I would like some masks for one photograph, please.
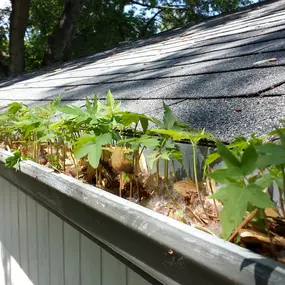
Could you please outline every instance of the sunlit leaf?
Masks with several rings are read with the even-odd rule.
[[[240,163],[238,160],[232,153],[223,143],[219,142],[217,142],[217,150],[218,152],[221,156],[227,167],[231,168],[235,168],[238,171],[240,168]]]
[[[17,151],[13,152],[13,156],[8,157],[5,161],[5,165],[7,168],[11,168],[18,164],[22,159],[21,152],[19,150],[15,150]]]
[[[252,145],[250,145],[243,153],[241,159],[241,163],[240,167],[242,172],[244,175],[245,176],[251,174],[257,167],[256,162],[258,158],[258,155],[254,146]]]
[[[23,106],[23,104],[21,103],[15,102],[13,102],[7,105],[9,106],[8,110],[8,114],[14,114],[18,112]]]
[[[270,199],[269,195],[263,192],[263,188],[256,185],[251,184],[245,187],[232,183],[222,188],[216,193],[210,196],[223,202],[224,206],[221,212],[220,217],[222,225],[222,234],[223,238],[227,239],[231,233],[242,221],[246,213],[248,205],[252,205],[258,208],[262,208],[262,209],[274,207],[274,205]]]
[[[176,120],[176,119],[173,113],[169,107],[163,102],[164,114],[163,118],[164,126],[165,129],[172,129]]]
[[[108,144],[110,144],[112,139],[112,135],[110,133],[106,133],[101,135],[97,137],[90,137],[84,136],[86,137],[82,138],[80,144],[78,144],[74,151],[76,159],[77,158],[81,158],[87,155],[88,159],[88,161],[93,168],[97,168],[99,163],[102,151],[102,146]],[[83,143],[85,139],[86,143]]]
[[[259,155],[257,162],[258,169],[262,169],[268,166],[272,165],[276,165],[285,164],[285,147],[282,145],[277,145],[272,143],[269,143],[258,146],[256,146],[257,151]]]
[[[107,105],[113,110],[115,106],[115,101],[113,96],[110,90],[109,90],[106,97]]]

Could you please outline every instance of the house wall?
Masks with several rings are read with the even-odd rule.
[[[124,264],[67,223],[42,206],[6,180],[0,175],[0,253],[1,257],[0,262],[0,285],[7,285],[92,285],[146,285],[150,283],[144,279]]]

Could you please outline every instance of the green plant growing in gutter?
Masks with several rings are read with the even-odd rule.
[[[91,101],[88,97],[83,108],[73,105],[60,105],[60,98],[45,106],[31,107],[15,102],[8,105],[8,110],[0,115],[0,140],[2,147],[15,153],[6,160],[6,167],[13,167],[23,159],[29,159],[51,167],[56,171],[64,173],[118,194],[141,203],[153,197],[166,197],[167,203],[160,201],[161,209],[168,209],[164,214],[186,223],[190,223],[211,234],[211,230],[207,226],[208,221],[218,223],[216,212],[220,211],[219,216],[222,228],[222,237],[231,241],[240,242],[244,247],[243,230],[254,228],[257,232],[278,238],[278,246],[285,244],[267,224],[282,228],[285,219],[284,199],[285,195],[285,128],[277,129],[260,139],[253,134],[249,139],[238,137],[228,145],[216,140],[217,151],[207,156],[204,167],[204,178],[209,177],[222,187],[217,191],[208,191],[199,180],[198,173],[197,148],[201,140],[215,141],[212,135],[203,130],[195,130],[177,120],[169,107],[163,103],[164,114],[162,121],[139,113],[124,111],[109,90],[105,105],[95,96]],[[189,178],[178,182],[175,175],[170,176],[171,163],[175,173],[175,162],[182,164],[184,155],[177,142],[186,142],[192,146],[193,181]],[[275,213],[275,217],[268,216],[268,208],[275,208],[267,191],[273,182],[277,185],[279,192],[279,201],[281,214]],[[209,194],[223,204],[220,208],[206,203]],[[224,161],[225,168],[211,171],[210,166],[218,160]],[[150,153],[147,165],[143,165],[146,161],[144,154],[146,150]],[[155,166],[155,173],[148,171]],[[199,205],[203,211],[196,211]],[[155,125],[149,130],[149,124]],[[274,140],[268,140],[274,135]],[[159,168],[163,164],[163,171]],[[208,178],[205,184],[210,183]]]
[[[204,204],[202,200],[201,192],[199,188],[198,178],[197,163],[197,145],[201,139],[207,139],[211,140],[214,138],[209,134],[204,131],[204,130],[200,131],[196,130],[185,130],[186,128],[182,129],[184,130],[153,129],[150,131],[157,133],[171,137],[174,141],[178,141],[185,140],[190,142],[192,146],[193,154],[193,163],[194,179],[196,186],[197,191],[199,198],[200,202],[205,214]]]
[[[217,144],[217,150],[225,163],[226,167],[227,168],[219,169],[209,175],[216,181],[224,185],[218,192],[212,195],[212,197],[222,201],[224,206],[220,214],[220,218],[222,223],[223,229],[222,236],[227,239],[235,228],[240,225],[249,208],[255,207],[261,209],[269,208],[274,206],[270,199],[269,195],[268,195],[262,191],[269,185],[260,181],[261,174],[251,175],[257,169],[258,163],[258,154],[255,147],[251,145],[244,151],[240,160],[225,146],[219,142]]]
[[[128,162],[130,166],[129,173],[120,170],[120,184],[122,188],[123,174],[138,184],[140,174],[139,163],[145,148],[153,148],[150,163],[150,169],[155,162],[157,175],[157,188],[160,189],[159,161],[163,159],[164,169],[164,184],[167,192],[172,201],[175,201],[169,188],[169,161],[174,165],[174,159],[182,163],[183,155],[174,141],[172,136],[162,131],[174,129],[178,132],[188,129],[186,125],[177,120],[168,106],[163,104],[164,112],[163,121],[137,113],[120,110],[120,102],[116,102],[110,90],[106,97],[107,105],[102,104],[95,95],[92,102],[87,97],[84,109],[74,105],[61,105],[59,98],[47,106],[39,107],[28,107],[20,103],[13,103],[9,105],[8,113],[1,115],[2,122],[8,122],[0,133],[11,140],[4,145],[20,148],[24,155],[37,162],[41,162],[43,156],[48,162],[50,167],[65,173],[67,168],[66,161],[68,157],[72,160],[75,167],[76,177],[79,178],[82,161],[86,161],[90,168],[94,170],[99,185],[101,185],[104,168],[104,157],[119,147],[125,149],[126,153],[132,153],[132,161]],[[192,137],[194,158],[195,179],[197,183],[196,155],[196,138]],[[159,127],[158,136],[154,137],[152,131],[148,131],[149,121]],[[57,120],[53,120],[56,115]],[[132,138],[128,137],[131,133]],[[124,154],[122,159],[126,158]]]
[[[5,162],[5,166],[8,168],[11,168],[15,166],[19,165],[19,164],[23,159],[21,155],[21,152],[19,150],[15,150],[17,151],[14,151],[12,156],[8,157]]]
[[[274,182],[277,184],[279,191],[279,198],[280,208],[283,218],[285,217],[284,204],[284,191],[285,180],[284,169],[285,159],[284,130],[278,129],[269,135],[275,134],[280,142],[280,146],[270,141],[265,142],[265,138],[261,139],[252,136],[248,141],[244,138],[239,138],[227,147],[222,142],[217,142],[217,153],[211,155],[206,164],[220,157],[224,163],[226,167],[207,174],[218,183],[224,186],[216,193],[211,197],[219,200],[224,204],[220,216],[223,230],[222,237],[231,241],[237,237],[238,231],[242,229],[239,225],[245,226],[247,225],[242,223],[244,219],[249,224],[254,217],[256,222],[263,225],[266,229],[266,222],[264,210],[268,208],[275,208],[267,192],[268,187]]]

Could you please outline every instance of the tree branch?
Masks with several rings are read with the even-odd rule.
[[[128,2],[136,5],[139,5],[145,7],[154,9],[158,9],[162,10],[164,9],[181,10],[187,10],[189,9],[185,7],[171,6],[153,6],[148,4],[142,3],[132,0],[131,0]]]
[[[9,44],[10,63],[9,66],[10,75],[15,75],[20,73],[25,70],[24,41],[24,37],[26,29],[27,22],[29,14],[29,8],[30,0],[25,0],[21,1],[17,0],[11,0],[12,10],[10,18]]]
[[[155,13],[147,22],[144,28],[147,28],[152,22],[161,12],[161,10],[157,10],[159,11]]]
[[[158,10],[146,23],[142,30],[140,31],[140,35],[143,36],[145,36],[145,31],[146,33],[147,29],[149,26],[161,12],[163,10]]]

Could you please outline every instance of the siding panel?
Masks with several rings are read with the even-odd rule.
[[[10,191],[8,181],[7,183],[5,180],[3,189],[4,191],[4,195],[3,199],[4,203],[4,220],[5,234],[5,238],[4,243],[5,241],[5,247],[7,251],[11,251],[11,234],[12,236],[11,227],[11,216]]]
[[[0,218],[2,222],[1,221],[0,232],[0,284],[5,284],[4,264],[5,257],[4,248],[5,235],[4,226],[5,219],[4,210],[4,179],[1,179],[1,176],[0,179]]]
[[[104,250],[102,250],[102,285],[127,285],[127,267],[122,263],[107,252]]]
[[[11,184],[9,188],[10,190],[11,214],[11,242],[12,244],[11,253],[14,259],[18,262],[20,262],[20,258],[19,241],[19,229],[18,210],[18,192],[15,186]]]
[[[81,270],[80,274],[81,276],[81,280],[80,284],[83,285],[101,285],[101,250],[99,246],[98,246],[88,238],[81,234],[80,236],[81,264]]]
[[[9,183],[6,181],[4,181],[3,186],[3,196],[4,207],[3,205],[4,211],[4,226],[5,230],[4,241],[3,261],[4,269],[4,273],[5,285],[11,285],[11,265],[9,252],[11,251],[11,213],[10,194]]]
[[[95,243],[31,198],[15,186],[4,179],[0,176],[0,217],[2,221],[0,225],[0,285],[119,285],[148,285],[149,283],[132,271],[126,266]]]
[[[64,272],[63,251],[63,221],[60,219],[55,215],[50,212],[49,213],[49,232],[50,254],[50,284],[53,285],[64,285]]]
[[[127,285],[150,285],[150,283],[144,279],[139,275],[129,268],[128,267],[127,274],[128,276],[127,281],[128,279]]]
[[[27,198],[27,218],[28,240],[28,250],[29,272],[29,276],[32,282],[36,285],[38,284],[38,259],[37,238],[37,206],[35,201],[28,197]]]
[[[75,285],[80,284],[80,253],[79,248],[80,240],[80,236],[79,232],[66,223],[64,223],[64,260],[65,280],[65,284],[68,285]]]
[[[47,210],[41,206],[42,205],[37,204],[37,226],[38,248],[38,259],[39,281],[39,285],[46,285],[50,284],[50,270],[49,249],[49,235],[48,214],[48,210]]]
[[[19,218],[19,230],[20,250],[20,265],[23,270],[28,274],[29,270],[29,265],[28,246],[28,242],[27,221],[27,197],[22,191],[18,190],[18,206],[19,212],[18,210]]]

